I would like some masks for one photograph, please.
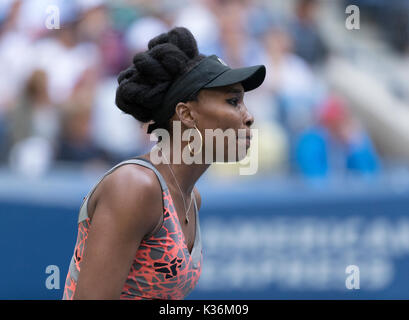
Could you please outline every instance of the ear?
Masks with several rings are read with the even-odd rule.
[[[183,102],[179,102],[176,106],[175,110],[175,114],[179,117],[179,119],[183,124],[189,128],[193,127],[195,124],[195,112],[193,107],[192,106],[193,102],[190,101],[185,103]]]

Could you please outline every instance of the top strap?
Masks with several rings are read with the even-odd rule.
[[[162,191],[166,191],[169,189],[168,188],[164,179],[160,173],[156,168],[149,160],[142,158],[134,157],[136,158],[134,158],[127,160],[127,164],[128,163],[138,164],[149,168],[153,170],[157,177],[161,185]]]
[[[140,158],[136,157],[136,158],[129,159],[119,163],[113,167],[103,175],[90,191],[84,199],[82,205],[81,205],[78,219],[78,223],[79,223],[88,218],[87,206],[89,197],[91,196],[97,187],[105,177],[111,173],[116,169],[121,166],[127,164],[132,164],[141,165],[149,168],[154,171],[160,183],[162,192],[169,190],[164,179],[157,169],[154,166],[151,162],[145,159]]]

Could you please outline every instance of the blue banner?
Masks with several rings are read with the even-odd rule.
[[[187,299],[409,299],[409,217],[406,212],[409,207],[409,190],[368,182],[314,188],[301,184],[282,183],[271,179],[261,180],[249,180],[239,184],[235,182],[215,183],[204,179],[197,185],[203,198],[200,214],[204,258],[202,275],[196,288]],[[36,188],[33,183],[6,188],[2,183],[0,187],[0,202],[2,261],[0,268],[0,299],[61,299],[67,270],[76,239],[78,210],[83,198],[96,179],[82,180],[73,176],[56,190],[54,182],[38,184]]]

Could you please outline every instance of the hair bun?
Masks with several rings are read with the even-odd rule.
[[[150,40],[148,44],[148,49],[150,50],[156,46],[161,44],[168,43],[172,44],[179,48],[179,49],[185,53],[188,58],[193,59],[199,55],[197,43],[193,35],[187,28],[181,27],[176,27],[171,30],[167,33],[162,34]]]
[[[116,92],[115,102],[119,109],[126,113],[131,114],[133,117],[142,122],[149,122],[162,105],[164,97],[168,89],[174,80],[189,70],[201,60],[204,56],[199,54],[196,40],[192,34],[188,29],[181,27],[177,27],[150,40],[148,46],[148,50],[144,52],[136,54],[133,58],[133,64],[128,68],[120,73],[117,79],[119,85]]]
[[[117,80],[118,82],[118,84],[121,84],[125,79],[125,81],[130,79],[133,75],[134,76],[137,71],[134,66],[132,66],[128,68],[120,72],[120,73]]]

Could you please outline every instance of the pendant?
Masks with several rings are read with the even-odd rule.
[[[188,222],[189,224],[189,220],[187,214],[186,216],[186,220],[185,218],[187,224]]]

